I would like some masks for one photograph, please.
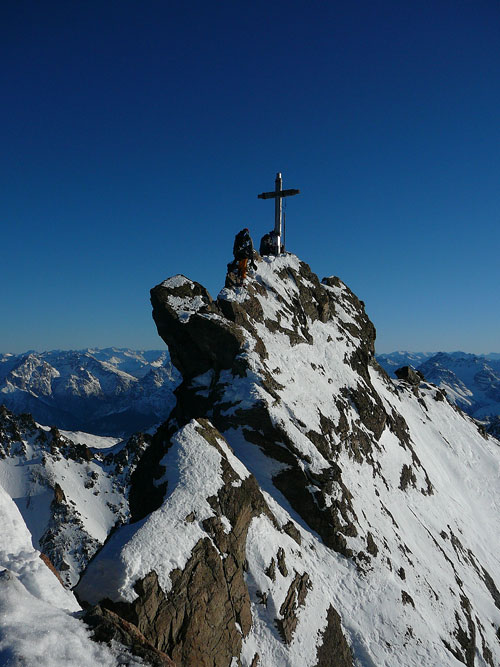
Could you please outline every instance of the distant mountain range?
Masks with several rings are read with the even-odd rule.
[[[38,423],[75,431],[83,431],[105,436],[126,437],[137,431],[145,431],[166,420],[175,403],[173,392],[180,381],[180,375],[171,362],[168,349],[143,351],[113,348],[90,349],[71,351],[56,350],[42,353],[31,351],[21,354],[0,354],[0,403],[16,413],[30,413]],[[396,369],[408,365],[420,371],[426,379],[445,390],[449,399],[471,416],[488,423],[488,430],[498,437],[500,430],[500,352],[480,356],[462,352],[438,353],[397,351],[375,356],[378,362],[392,378]]]
[[[126,349],[108,348],[73,351],[28,352],[23,354],[0,354],[0,404],[17,413],[30,413],[38,423],[65,429],[84,431],[100,435],[125,436],[140,430],[144,431],[164,421],[168,416],[175,402],[173,391],[181,378],[171,363],[168,350],[138,351]]]
[[[467,413],[477,419],[495,423],[500,413],[500,353],[492,353],[481,356],[458,351],[450,353],[418,353],[400,351],[392,353],[377,355],[377,362],[394,378],[394,371],[402,366],[409,365],[420,371],[425,376],[426,380],[439,386],[446,391],[448,398]]]

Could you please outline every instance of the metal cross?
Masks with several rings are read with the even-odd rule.
[[[277,238],[277,248],[278,254],[281,250],[282,220],[282,197],[291,196],[301,193],[298,189],[292,189],[282,190],[282,173],[277,173],[275,181],[275,191],[262,193],[258,195],[258,198],[264,199],[275,198],[275,226],[274,231]]]

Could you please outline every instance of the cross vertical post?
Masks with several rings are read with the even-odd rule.
[[[276,244],[276,254],[279,254],[284,249],[281,243],[282,229],[282,197],[291,196],[301,193],[298,189],[294,189],[282,190],[282,176],[281,172],[276,173],[275,186],[275,191],[258,194],[258,198],[264,199],[275,198],[275,220],[274,233]]]
[[[275,201],[275,233],[279,240],[281,239],[282,231],[282,199],[279,194],[282,189],[282,175],[279,171],[276,176],[275,183],[275,194],[276,192]]]

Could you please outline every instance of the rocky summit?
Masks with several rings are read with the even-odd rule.
[[[259,258],[246,286],[224,288],[214,300],[202,285],[178,274],[151,289],[154,322],[182,379],[175,391],[176,405],[157,433],[137,447],[121,521],[96,548],[90,562],[83,562],[75,592],[82,608],[79,621],[100,645],[122,653],[105,664],[137,664],[233,667],[455,666],[459,664],[496,667],[500,664],[500,445],[451,402],[439,388],[419,377],[391,379],[374,359],[375,330],[362,303],[338,277],[320,279],[295,255]]]

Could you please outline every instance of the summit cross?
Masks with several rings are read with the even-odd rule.
[[[275,225],[274,232],[276,239],[278,253],[281,252],[282,246],[281,242],[282,230],[282,197],[292,196],[300,193],[300,190],[296,189],[292,189],[282,190],[282,175],[279,171],[276,176],[275,183],[275,190],[270,192],[265,192],[258,195],[258,198],[263,199],[275,198]]]

